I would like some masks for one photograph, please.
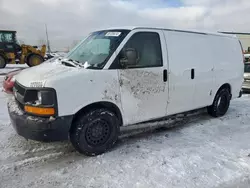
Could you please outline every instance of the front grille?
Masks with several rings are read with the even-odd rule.
[[[15,89],[17,93],[18,93],[22,96],[24,96],[25,92],[25,89],[22,85],[15,81],[14,86]]]
[[[24,104],[20,103],[17,99],[16,101],[20,109],[24,110]]]

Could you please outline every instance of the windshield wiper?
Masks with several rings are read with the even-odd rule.
[[[62,60],[61,63],[67,66],[76,67],[78,66],[74,63],[69,61]]]
[[[62,61],[62,65],[63,64],[73,67],[84,67],[79,63],[81,62],[70,59],[62,59],[61,63]]]
[[[67,60],[75,63],[80,64],[80,62],[76,60],[70,59],[65,59]]]

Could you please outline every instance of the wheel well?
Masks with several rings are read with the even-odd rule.
[[[231,92],[231,88],[230,84],[226,83],[222,85],[219,89],[219,90],[227,88],[228,89],[229,89],[230,94]]]
[[[120,125],[123,125],[123,121],[121,112],[119,108],[114,104],[110,102],[96,102],[98,103],[93,103],[91,104],[86,106],[80,110],[74,115],[73,122],[74,122],[77,117],[82,114],[89,112],[91,110],[103,108],[107,109],[113,112],[117,117],[120,123]]]
[[[231,88],[230,84],[226,83],[222,85],[218,90],[216,94],[221,90],[224,89],[228,89],[230,94],[230,99],[232,97],[231,94]]]

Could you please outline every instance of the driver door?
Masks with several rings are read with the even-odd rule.
[[[129,59],[129,66],[124,65],[123,67],[119,68],[118,73],[120,85],[121,97],[121,101],[124,117],[124,124],[131,124],[141,122],[158,118],[163,117],[166,115],[168,97],[167,72],[167,64],[165,54],[162,53],[162,49],[166,49],[166,47],[163,39],[164,37],[161,31],[137,31],[132,35],[118,55],[119,63],[121,66],[121,60],[127,59],[125,54],[124,56],[124,52],[128,49],[132,49],[136,51],[137,55],[137,60],[133,65]]]

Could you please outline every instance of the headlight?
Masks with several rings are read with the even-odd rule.
[[[37,94],[37,98],[41,105],[50,106],[50,105],[54,105],[56,100],[55,96],[55,92],[54,94],[53,90],[41,90],[43,91],[38,91]]]
[[[36,90],[27,90],[25,96],[25,104],[24,108],[26,112],[37,115],[46,116],[51,116],[56,115],[57,102],[55,90],[51,89],[43,89],[38,91]]]
[[[41,91],[38,91],[37,94],[38,101],[39,101],[41,105],[42,103],[42,95]]]

